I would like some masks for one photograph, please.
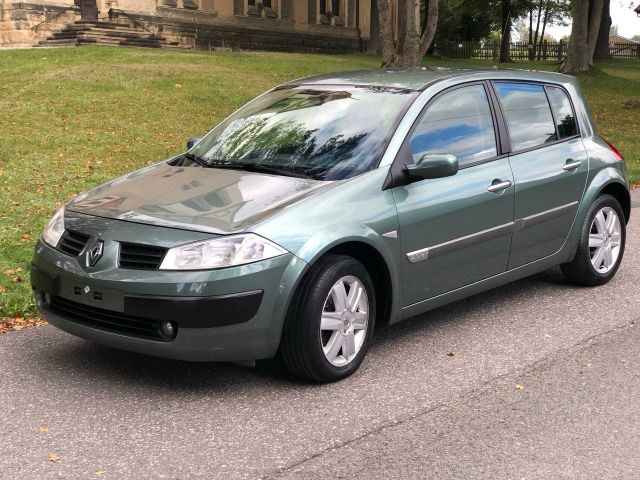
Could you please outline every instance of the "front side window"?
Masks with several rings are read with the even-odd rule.
[[[575,115],[573,111],[571,103],[566,93],[563,89],[556,87],[547,87],[547,92],[552,111],[553,111],[558,133],[560,139],[571,137],[577,135],[577,125]]]
[[[430,153],[452,154],[456,156],[461,166],[497,156],[495,131],[487,96],[483,85],[473,85],[453,90],[437,98],[421,117],[410,139],[411,152],[415,163],[424,155]]]
[[[211,131],[188,152],[207,166],[250,170],[267,169],[277,172],[323,180],[340,180],[360,174],[375,168],[396,123],[408,104],[417,96],[416,92],[394,88],[337,86],[284,88],[275,90],[255,99]]]
[[[554,123],[543,85],[534,84],[497,82],[495,87],[506,121],[513,152],[538,146],[548,142],[552,142],[557,140]]]

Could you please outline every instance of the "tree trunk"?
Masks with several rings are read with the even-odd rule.
[[[379,18],[379,35],[380,49],[383,67],[392,65],[395,61],[395,49],[393,33],[390,16],[390,7],[389,0],[376,0],[377,2]]]
[[[537,58],[539,61],[541,57],[541,46],[542,46],[544,42],[544,38],[546,27],[548,21],[549,9],[549,0],[545,1],[545,9],[544,13],[543,20],[542,30],[539,42],[538,41]]]
[[[409,26],[408,23],[408,9],[413,8],[408,4],[413,2],[413,0],[397,0],[396,5],[397,26],[396,39],[396,47],[395,51],[396,57],[400,57],[404,51],[405,43]]]
[[[502,33],[501,41],[499,62],[511,62],[510,51],[510,42],[512,21],[511,20],[511,0],[501,0],[501,35]]]
[[[534,39],[534,51],[537,50],[537,46],[539,42],[539,36],[538,38],[539,33],[540,23],[542,14],[542,10],[544,1],[540,0],[537,15],[537,21]]]
[[[438,9],[439,7],[438,0],[429,0],[425,25],[422,31],[420,42],[420,60],[425,57],[426,54],[433,41],[436,32],[439,13]]]
[[[612,21],[610,15],[610,0],[604,0],[601,21],[597,40],[594,53],[594,59],[603,60],[611,58],[609,43],[609,34]]]
[[[604,0],[591,0],[590,4],[588,26],[588,36],[587,40],[588,46],[588,58],[589,66],[593,65],[593,59],[601,22]]]
[[[399,0],[398,5],[398,15],[403,15],[398,20],[399,29],[398,34],[398,41],[394,43],[393,29],[390,24],[389,5],[388,0],[377,0],[380,22],[380,39],[382,54],[382,67],[413,67],[420,64],[432,42],[436,31],[438,15],[438,0],[429,0],[424,25],[421,19],[421,0]],[[389,50],[385,50],[385,38],[390,39],[386,43]]]
[[[588,36],[589,12],[590,2],[586,0],[573,0],[572,5],[572,27],[570,39],[567,51],[567,56],[561,67],[562,73],[576,74],[585,72],[589,70],[589,59]]]

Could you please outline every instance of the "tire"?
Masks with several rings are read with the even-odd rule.
[[[303,280],[289,309],[284,326],[280,349],[281,355],[289,371],[296,376],[319,383],[328,383],[346,378],[357,370],[366,355],[373,333],[376,316],[375,293],[373,282],[366,268],[357,260],[348,256],[331,254],[321,259],[308,273]],[[357,299],[344,294],[361,292]],[[344,291],[340,289],[340,284],[344,287]]]
[[[626,226],[624,213],[619,203],[613,196],[606,194],[598,197],[589,209],[580,237],[576,254],[572,262],[561,265],[561,269],[568,279],[575,283],[588,286],[598,286],[606,283],[613,278],[619,267],[623,257],[626,240]],[[618,228],[614,228],[609,232],[605,227],[606,234],[603,241],[604,256],[601,260],[597,258],[599,250],[596,244],[600,242],[601,233],[599,229],[603,219],[611,222],[609,214],[615,213]],[[607,258],[607,245],[611,255],[611,259]],[[595,220],[599,214],[603,214],[599,221]],[[590,237],[593,241],[590,247]]]

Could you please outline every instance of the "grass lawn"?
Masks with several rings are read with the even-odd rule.
[[[183,150],[187,138],[204,133],[233,110],[264,90],[284,81],[321,72],[376,67],[378,58],[362,55],[335,56],[244,52],[204,54],[169,52],[141,49],[83,47],[78,48],[18,50],[0,51],[0,230],[0,317],[35,316],[28,277],[28,268],[33,246],[46,222],[57,207],[77,194],[110,179]],[[635,142],[640,122],[640,62],[615,62],[598,65],[594,72],[581,79],[591,104],[599,131],[625,154],[633,182],[640,183],[640,146]],[[510,66],[554,70],[555,64],[528,63]],[[464,66],[460,61],[427,61],[428,64]],[[623,101],[636,99],[636,107],[624,108]]]

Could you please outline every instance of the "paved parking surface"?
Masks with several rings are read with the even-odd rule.
[[[627,250],[622,267],[613,282],[598,289],[576,288],[551,272],[487,292],[380,332],[358,374],[338,384],[314,386],[287,377],[278,361],[266,362],[253,369],[223,364],[192,364],[144,357],[91,344],[47,326],[0,336],[0,358],[4,364],[0,384],[0,478],[98,478],[149,478],[445,478],[640,478],[640,379],[638,365],[640,345],[640,209],[636,208],[629,228]],[[635,206],[640,206],[640,193],[634,192]],[[48,455],[56,454],[60,459],[52,463]]]

